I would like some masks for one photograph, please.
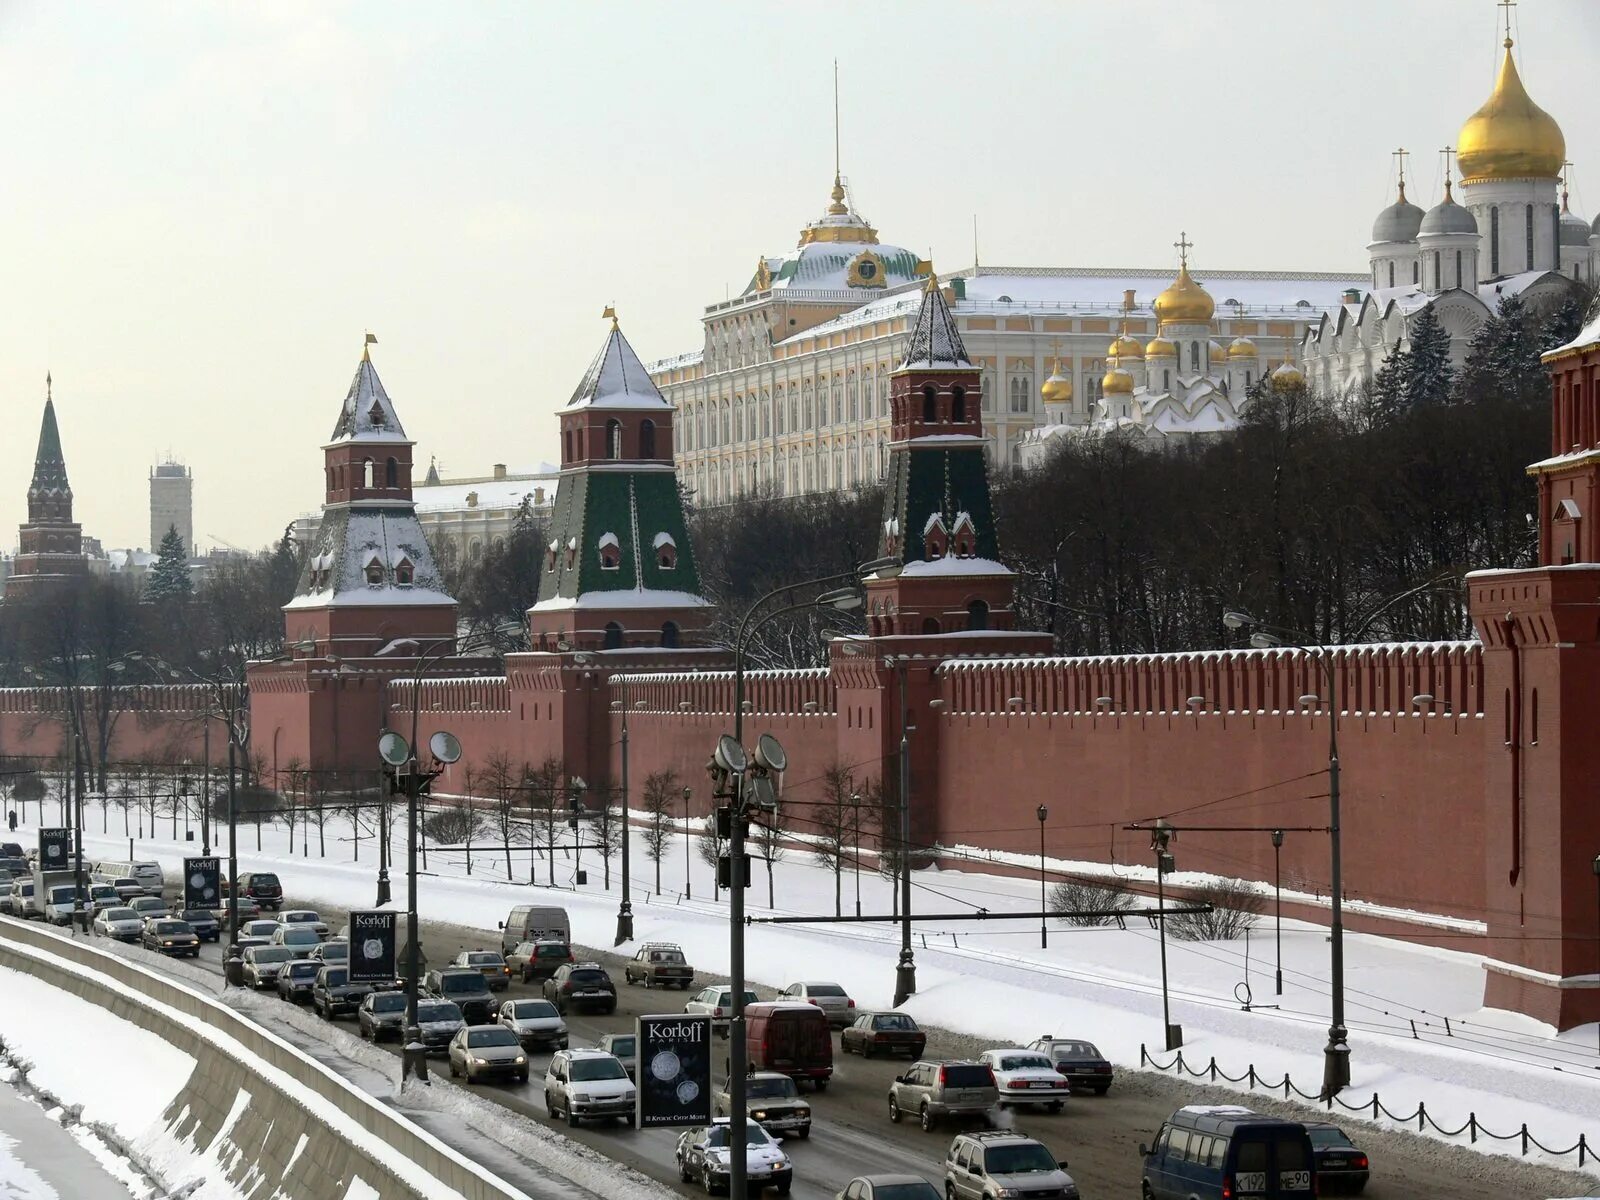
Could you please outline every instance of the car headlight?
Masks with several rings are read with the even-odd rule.
[[[1016,1197],[1020,1194],[1017,1188],[1001,1187],[996,1190],[995,1195],[1003,1200]]]
[[[517,1055],[514,1060],[514,1065],[526,1065],[527,1061],[526,1057],[522,1055]]]
[[[168,939],[164,939],[162,944],[169,947],[175,945],[174,941]]]
[[[572,1094],[572,1098],[576,1101],[582,1103],[588,1103],[591,1098],[589,1094],[581,1092],[576,1092]]]
[[[800,1106],[795,1110],[797,1116],[804,1117],[809,1117],[811,1112],[808,1106]]]

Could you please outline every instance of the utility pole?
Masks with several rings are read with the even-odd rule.
[[[901,945],[896,971],[894,1006],[899,1008],[916,990],[916,973],[911,941],[911,895],[910,872],[911,824],[910,820],[911,774],[909,754],[909,699],[907,693],[907,658],[903,655],[898,658],[901,737],[899,747],[900,810],[899,831],[899,907],[901,922]]]

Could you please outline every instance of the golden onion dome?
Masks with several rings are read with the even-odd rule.
[[[1139,358],[1143,356],[1143,351],[1139,342],[1124,331],[1110,346],[1107,351],[1108,356],[1119,359],[1128,358]]]
[[[1230,359],[1253,359],[1259,356],[1258,348],[1249,338],[1241,336],[1231,342],[1228,349],[1228,355]]]
[[[1212,359],[1219,359],[1223,357],[1225,353],[1222,346],[1215,340],[1208,341],[1208,350],[1209,354]]]
[[[1212,319],[1215,309],[1214,301],[1201,285],[1194,281],[1184,264],[1174,282],[1158,295],[1154,303],[1156,316],[1163,326],[1174,323],[1184,324],[1207,323]]]
[[[1056,358],[1051,375],[1045,380],[1040,389],[1042,399],[1046,404],[1058,403],[1062,404],[1071,402],[1073,395],[1073,387],[1070,379],[1061,374],[1060,358]]]
[[[1105,373],[1102,379],[1102,388],[1105,395],[1118,394],[1131,394],[1134,389],[1134,381],[1131,373],[1121,368],[1113,368]]]
[[[1566,154],[1564,136],[1555,120],[1531,100],[1524,87],[1511,54],[1512,41],[1509,35],[1504,42],[1504,53],[1495,86],[1488,100],[1464,123],[1458,137],[1458,162],[1464,182],[1531,177],[1554,178],[1560,175]]]
[[[1286,361],[1272,372],[1271,378],[1275,386],[1286,386],[1303,385],[1305,381],[1304,373],[1291,361]]]
[[[1144,349],[1146,358],[1169,357],[1176,356],[1177,351],[1176,346],[1173,342],[1162,336],[1157,336],[1147,343]]]

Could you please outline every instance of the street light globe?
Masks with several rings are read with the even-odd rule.
[[[1036,813],[1038,820],[1042,823],[1048,818],[1048,808],[1042,804],[1037,807]]]

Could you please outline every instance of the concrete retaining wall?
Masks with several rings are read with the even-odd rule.
[[[196,1060],[196,1070],[163,1115],[171,1137],[204,1149],[223,1135],[224,1143],[212,1154],[233,1184],[255,1195],[311,1200],[345,1200],[357,1176],[385,1200],[428,1200],[447,1195],[473,1200],[527,1200],[524,1194],[495,1178],[308,1057],[231,1010],[177,982],[67,936],[27,923],[0,917],[0,965],[25,972],[155,1034]],[[334,1109],[339,1119],[359,1126],[363,1136],[353,1138],[335,1124]],[[233,1115],[242,1090],[250,1095],[248,1107]],[[108,1048],[108,1064],[115,1062],[114,1048]]]

